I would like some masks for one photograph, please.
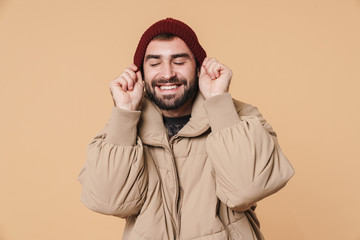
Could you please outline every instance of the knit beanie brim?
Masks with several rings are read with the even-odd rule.
[[[138,44],[134,57],[134,63],[140,70],[142,67],[144,58],[147,47],[151,40],[156,36],[163,33],[170,34],[174,35],[182,39],[187,45],[192,52],[198,64],[201,65],[206,56],[206,52],[201,46],[194,31],[190,27],[184,23],[178,20],[171,18],[166,18],[155,23],[146,30],[142,36]]]

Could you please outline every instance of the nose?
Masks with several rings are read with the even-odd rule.
[[[171,63],[164,63],[163,65],[162,63],[161,75],[161,79],[168,80],[174,77],[175,76],[175,72]]]

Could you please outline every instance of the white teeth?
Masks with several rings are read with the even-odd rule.
[[[177,86],[176,85],[173,85],[169,86],[160,86],[160,89],[164,90],[168,90],[177,88]]]

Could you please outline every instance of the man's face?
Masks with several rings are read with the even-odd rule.
[[[170,40],[152,40],[146,49],[143,67],[145,86],[149,98],[162,110],[172,110],[177,109],[189,101],[192,100],[196,93],[198,88],[197,74],[196,69],[196,61],[193,54],[184,41],[177,37]]]

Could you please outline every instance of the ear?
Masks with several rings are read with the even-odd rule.
[[[142,65],[140,69],[140,70],[142,77],[143,81],[144,79],[144,70]]]

